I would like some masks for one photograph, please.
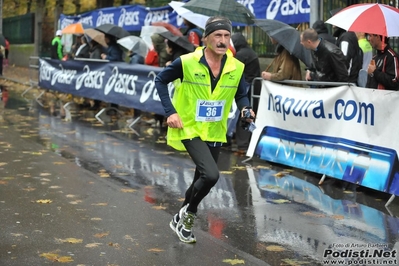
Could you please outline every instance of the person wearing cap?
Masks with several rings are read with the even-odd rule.
[[[56,36],[53,38],[51,48],[51,59],[57,59],[62,60],[63,58],[63,49],[61,41],[62,32],[61,30],[57,30],[56,32]]]
[[[197,212],[198,206],[217,182],[219,178],[219,173],[217,162],[222,143],[226,143],[227,124],[228,116],[234,99],[242,115],[247,113],[251,114],[251,118],[247,118],[247,122],[252,122],[255,114],[252,110],[247,108],[249,104],[244,75],[244,64],[232,56],[228,49],[230,41],[232,28],[231,21],[225,17],[215,16],[207,19],[203,40],[204,46],[197,47],[196,51],[181,56],[161,71],[155,79],[155,85],[166,115],[168,128],[167,137],[167,144],[178,150],[186,150],[196,166],[193,181],[185,193],[185,198],[181,208],[173,217],[170,223],[171,229],[175,231],[181,241],[187,243],[195,243],[196,239],[192,231]],[[175,88],[173,98],[171,101],[167,86],[172,81]]]

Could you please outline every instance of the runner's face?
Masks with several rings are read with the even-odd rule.
[[[205,36],[205,41],[207,48],[209,48],[217,54],[222,55],[224,55],[229,47],[231,35],[229,31],[225,30],[218,30],[213,32],[206,37]]]

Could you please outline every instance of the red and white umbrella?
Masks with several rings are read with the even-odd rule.
[[[372,34],[376,34],[388,37],[399,36],[399,9],[387,5],[374,3],[376,4],[358,4],[352,5],[343,9],[330,18],[326,22],[348,31],[369,33]]]

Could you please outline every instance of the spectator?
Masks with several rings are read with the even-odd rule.
[[[260,77],[260,65],[258,56],[254,50],[249,46],[245,38],[242,33],[234,33],[231,38],[234,45],[236,51],[235,58],[241,62],[245,65],[244,70],[244,76],[246,83],[247,95],[249,99],[252,97],[251,92],[251,86],[254,78]],[[247,151],[250,141],[251,136],[251,132],[243,129],[240,119],[238,119],[235,129],[235,139],[237,147],[237,152],[243,155]],[[255,89],[255,94],[260,94],[260,87],[255,85],[260,85],[260,83],[254,83]],[[253,109],[256,113],[257,108],[257,104],[254,104]],[[235,116],[239,117],[239,109]]]
[[[4,35],[5,41],[5,45],[4,49],[5,47],[4,58],[4,65],[7,66],[8,66],[9,62],[8,60],[10,45],[10,43],[7,37],[5,36]]]
[[[172,63],[175,59],[179,58],[181,55],[186,54],[189,52],[189,51],[180,46],[173,42],[169,40],[166,40],[166,50],[169,55],[171,55],[171,60],[166,63],[166,67],[167,66]]]
[[[148,65],[159,67],[159,60],[158,55],[154,48],[149,50],[145,59],[145,64]]]
[[[62,32],[61,30],[57,30],[56,32],[56,36],[54,37],[52,41],[51,52],[51,59],[55,59],[62,60],[63,58],[63,49],[61,41]]]
[[[371,45],[377,52],[374,56],[369,65],[367,71],[369,75],[366,87],[375,89],[392,90],[397,91],[399,88],[399,64],[398,57],[395,51],[390,47],[388,38],[380,35],[372,34],[366,34],[367,38]]]
[[[153,34],[151,37],[151,38],[154,48],[158,55],[158,63],[159,67],[165,67],[167,62],[171,60],[172,56],[167,53],[166,48],[165,38],[158,34]]]
[[[318,34],[319,37],[331,43],[336,44],[336,38],[335,38],[330,34],[328,29],[324,21],[320,20],[319,20],[315,22],[314,23],[312,27],[314,29],[315,29]]]
[[[116,39],[114,36],[107,34],[105,34],[105,42],[106,42],[108,46],[106,49],[106,53],[103,53],[101,54],[101,58],[105,60],[122,62],[124,61],[123,58],[123,52],[119,46],[116,41]]]
[[[101,56],[101,55],[103,52],[103,48],[99,43],[94,40],[91,40],[89,44],[90,47],[89,52],[89,58],[92,59],[102,59]]]
[[[1,44],[0,47],[0,76],[3,76],[3,63],[5,51],[5,49]]]
[[[367,72],[368,66],[373,56],[372,51],[372,47],[368,40],[367,41],[365,33],[361,32],[357,32],[355,33],[358,39],[358,43],[361,50],[362,48],[363,54],[363,62],[362,69],[366,70]]]
[[[302,80],[302,76],[300,67],[300,63],[298,59],[287,51],[287,50],[274,39],[270,37],[272,44],[276,45],[276,51],[277,55],[269,66],[266,70],[262,72],[262,78],[266,80],[276,81],[287,80]],[[268,72],[269,67],[272,67],[272,71]]]
[[[76,35],[75,42],[76,43],[72,44],[71,49],[69,56],[71,58],[75,58],[76,52],[81,44],[81,38],[84,36],[80,34],[78,35]]]
[[[187,27],[186,31],[182,34],[187,37],[190,43],[192,43],[195,47],[202,46],[202,31],[195,25],[189,21],[185,19],[183,19],[183,22]]]
[[[219,178],[219,172],[217,164],[221,143],[226,142],[226,125],[230,108],[234,99],[242,112],[249,103],[247,96],[245,81],[243,77],[244,65],[232,56],[226,54],[229,44],[232,29],[231,22],[225,17],[212,17],[207,20],[204,36],[205,47],[199,48],[192,53],[182,56],[158,74],[155,80],[156,87],[167,117],[168,131],[167,140],[168,144],[178,150],[186,150],[195,164],[196,168],[192,182],[185,194],[185,199],[179,212],[174,215],[170,223],[170,227],[179,237],[182,242],[189,243],[195,243],[196,239],[192,231],[198,206],[214,186]],[[176,80],[181,80],[181,86],[175,91],[172,102],[168,90],[168,84]],[[207,108],[207,103],[212,105],[212,108]],[[256,116],[251,109],[251,116]],[[213,109],[210,113],[208,109]]]
[[[348,70],[348,81],[352,83],[357,84],[358,80],[359,72],[362,68],[363,64],[363,53],[359,46],[358,40],[354,32],[348,32],[340,28],[336,27],[334,34],[335,37],[337,37],[337,41],[336,45],[341,49],[345,57],[346,62],[346,66]]]
[[[306,72],[306,80],[320,81],[333,82],[348,82],[348,70],[347,70],[345,57],[339,47],[318,37],[317,33],[314,29],[310,28],[302,32],[300,37],[301,43],[305,48],[311,50],[311,53],[314,64],[314,66]]]
[[[85,36],[82,36],[80,39],[81,43],[75,54],[75,58],[89,58],[90,56],[90,47],[87,43],[87,40]]]

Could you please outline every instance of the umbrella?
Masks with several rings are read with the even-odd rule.
[[[167,29],[168,30],[173,34],[179,36],[183,36],[182,32],[176,27],[174,25],[161,21],[157,21],[159,22],[154,22],[150,25],[157,26],[161,26]]]
[[[143,26],[141,29],[141,31],[140,36],[150,49],[153,49],[153,45],[152,43],[151,36],[154,34],[163,32],[168,31],[165,27],[161,26]]]
[[[209,16],[204,15],[195,13],[183,7],[183,5],[186,3],[182,2],[172,1],[168,4],[170,5],[178,15],[195,25],[200,28],[205,29],[206,22],[209,18]]]
[[[399,36],[399,9],[383,4],[355,4],[343,9],[326,21],[328,23],[348,31],[361,32],[380,35],[388,37]]]
[[[192,52],[195,50],[195,46],[191,43],[190,43],[186,37],[182,36],[177,36],[173,34],[169,31],[165,31],[167,32],[162,32],[158,34],[169,40],[186,50],[190,52]]]
[[[255,17],[250,10],[249,10],[243,5],[234,0],[192,0],[187,3],[183,5],[183,7],[195,13],[204,15],[209,16],[223,16],[229,18],[233,22],[241,23],[246,24],[253,24]]]
[[[129,51],[132,51],[144,57],[147,55],[148,49],[149,49],[147,45],[141,38],[136,36],[130,35],[117,40],[117,43],[124,47],[125,48]]]
[[[62,29],[62,34],[84,34],[84,29],[93,28],[91,25],[84,23],[79,22],[77,23],[69,24],[69,25]]]
[[[118,39],[128,36],[130,36],[130,33],[121,27],[113,24],[103,24],[95,28],[97,30],[109,35],[113,36]]]
[[[91,29],[86,29],[84,30],[84,34],[91,40],[93,40],[97,42],[104,47],[108,47],[107,43],[105,41],[105,35],[104,33],[94,29],[90,28]]]
[[[256,19],[254,23],[258,26],[272,38],[276,40],[280,44],[290,53],[302,61],[306,66],[311,67],[312,61],[310,51],[302,46],[300,43],[300,33],[294,28],[289,25],[282,22],[276,20],[266,19]]]

